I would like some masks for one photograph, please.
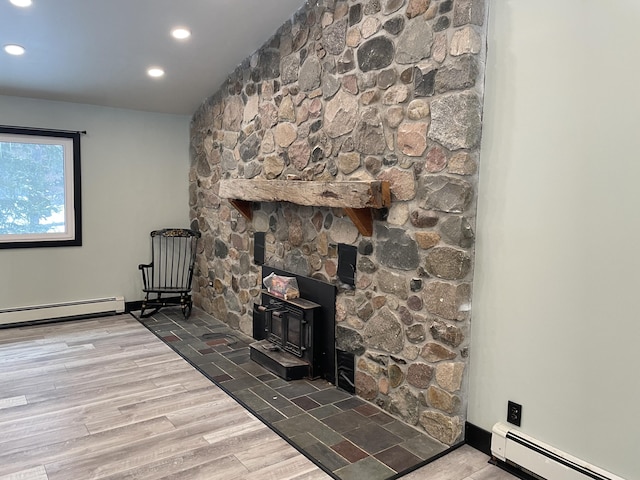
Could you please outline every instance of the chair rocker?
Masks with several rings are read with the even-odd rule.
[[[152,249],[152,261],[148,264],[140,264],[138,267],[142,274],[144,298],[141,309],[141,316],[145,318],[157,313],[162,307],[170,305],[180,305],[185,319],[189,317],[192,309],[191,287],[196,253],[196,247],[197,241],[201,236],[200,232],[187,229],[174,228],[151,231]],[[145,314],[148,309],[153,310]]]

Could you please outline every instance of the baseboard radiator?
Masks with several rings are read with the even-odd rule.
[[[112,297],[68,302],[43,305],[10,308],[0,310],[0,325],[5,325],[19,323],[30,322],[71,317],[85,316],[98,314],[121,313],[125,311],[124,298],[123,296]]]
[[[509,463],[546,480],[625,480],[619,477],[552,447],[518,431],[503,423],[496,423],[492,429],[491,444],[492,455],[499,460]]]

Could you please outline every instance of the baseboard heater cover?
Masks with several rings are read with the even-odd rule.
[[[68,302],[12,308],[0,310],[0,325],[55,319],[88,315],[114,313],[121,313],[125,311],[124,297],[120,296]]]
[[[547,480],[625,480],[619,477],[535,439],[503,423],[498,422],[493,426],[491,440],[491,451],[493,456],[499,460],[513,464]]]

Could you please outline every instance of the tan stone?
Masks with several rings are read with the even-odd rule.
[[[380,393],[386,396],[389,392],[389,380],[385,377],[383,377],[379,379],[378,384],[378,388]]]
[[[284,168],[285,164],[284,160],[280,156],[274,155],[270,155],[264,158],[263,165],[263,170],[267,179],[274,179],[279,176],[282,172]]]
[[[426,391],[425,398],[429,406],[450,414],[455,414],[459,409],[461,404],[461,400],[459,396],[447,392],[435,386],[431,385]]]
[[[283,99],[278,110],[278,118],[280,122],[295,122],[296,118],[294,107],[293,100],[290,95],[286,95]]]
[[[372,300],[372,304],[374,308],[374,309],[378,309],[382,307],[386,304],[387,299],[386,296],[380,296],[375,296]]]
[[[259,99],[257,95],[252,95],[247,98],[247,102],[245,106],[244,111],[243,120],[245,124],[250,122],[258,115],[258,111]]]
[[[403,356],[408,360],[414,361],[418,357],[420,350],[416,345],[406,345],[403,351]]]
[[[404,119],[404,108],[401,106],[392,106],[387,109],[385,116],[385,120],[388,126],[392,128],[397,128],[401,124]]]
[[[346,75],[341,79],[342,87],[348,92],[354,95],[358,93],[358,89],[357,76],[355,75]]]
[[[459,56],[465,54],[477,54],[481,51],[482,43],[481,36],[471,26],[467,26],[462,28],[454,33],[451,40],[450,53],[453,56]]]
[[[436,370],[436,375],[435,375],[438,385],[449,392],[455,392],[460,389],[465,368],[465,364],[461,362],[449,362],[447,363],[441,363],[437,365]]]
[[[337,165],[339,170],[343,173],[347,175],[353,172],[359,168],[361,163],[360,156],[358,152],[339,153]]]
[[[401,368],[398,365],[394,364],[389,367],[389,379],[391,388],[396,388],[401,385],[404,381],[405,376]]]
[[[285,148],[288,147],[296,140],[297,136],[297,131],[295,126],[291,123],[286,122],[284,123],[279,123],[275,128],[275,140],[278,146]]]
[[[328,26],[332,24],[334,20],[334,17],[332,12],[324,12],[321,18],[321,25],[323,28]]]
[[[261,146],[261,150],[263,154],[269,154],[275,152],[275,141],[273,133],[271,130],[267,130],[264,135],[263,140]]]
[[[421,249],[427,249],[432,248],[439,243],[441,238],[439,234],[435,232],[415,232],[415,238],[416,242]]]
[[[303,170],[308,165],[310,158],[311,153],[311,149],[307,140],[298,140],[291,144],[288,150],[289,157],[293,166],[298,170]]]
[[[394,85],[385,91],[382,101],[384,105],[393,105],[405,102],[409,98],[410,88],[406,85]]]
[[[477,165],[475,161],[471,155],[467,152],[459,152],[453,156],[449,162],[448,171],[451,173],[462,175],[474,175],[477,170]]]
[[[272,127],[277,124],[278,120],[278,111],[276,107],[271,103],[263,103],[259,108],[261,123],[263,128],[268,128]]]
[[[407,109],[407,117],[411,120],[420,120],[428,117],[430,113],[429,103],[421,99],[417,99],[410,102]]]
[[[332,138],[336,138],[340,136],[351,132],[355,127],[357,122],[358,102],[357,97],[341,90],[327,103],[325,110],[325,133]]]
[[[425,345],[420,353],[421,357],[430,362],[438,362],[444,360],[451,360],[456,358],[457,354],[454,352],[439,344],[432,342]]]
[[[440,33],[435,36],[433,45],[432,50],[432,59],[438,63],[442,63],[446,59],[447,51],[447,37],[445,33]]]
[[[409,18],[413,18],[426,12],[430,4],[430,0],[409,0],[406,11],[406,16]]]
[[[347,31],[346,43],[348,47],[354,48],[358,46],[362,38],[360,30],[357,26],[352,28]]]
[[[432,20],[437,15],[438,9],[438,4],[436,3],[432,3],[424,14],[424,18],[427,20]]]
[[[368,16],[364,21],[362,25],[361,33],[363,38],[369,38],[380,30],[381,24],[377,18],[372,16]]]
[[[387,222],[393,225],[404,225],[408,221],[409,217],[409,206],[405,203],[396,203],[391,204],[387,218]]]
[[[405,201],[412,200],[416,194],[416,188],[414,174],[412,170],[404,170],[397,168],[392,168],[382,172],[378,177],[381,180],[387,181],[389,182],[392,195],[395,200]]]
[[[439,412],[429,411],[424,411],[420,416],[419,422],[430,435],[440,441],[448,445],[454,444],[462,432],[463,423],[459,416],[450,417]]]
[[[397,142],[399,151],[409,156],[421,156],[427,148],[427,136],[428,124],[424,122],[419,122],[415,123],[403,123],[398,128]]]

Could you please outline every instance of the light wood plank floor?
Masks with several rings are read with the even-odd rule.
[[[167,479],[259,479],[264,480],[325,479],[330,477],[224,393],[128,314],[96,319],[0,330],[0,480]],[[408,479],[457,480],[513,479],[487,463],[486,455],[465,446],[440,460],[404,477]]]

